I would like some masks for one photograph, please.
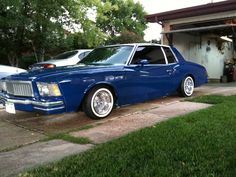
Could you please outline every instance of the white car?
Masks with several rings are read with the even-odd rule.
[[[20,68],[9,66],[4,65],[0,65],[0,79],[5,77],[11,75],[24,72],[28,72],[25,70]],[[4,108],[2,101],[0,99],[0,109]]]
[[[25,70],[20,68],[4,65],[0,65],[0,79],[5,77],[11,75],[23,72],[28,72]]]
[[[93,50],[91,49],[79,49],[81,50],[77,50],[69,51],[65,52],[58,55],[49,60],[42,62],[37,63],[30,66],[29,69],[34,70],[36,69],[51,68],[62,66],[74,65],[76,64],[82,59],[86,56]]]

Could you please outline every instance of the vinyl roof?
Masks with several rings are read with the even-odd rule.
[[[147,21],[152,23],[166,21],[166,20],[170,20],[182,18],[197,16],[204,15],[212,14],[216,13],[229,11],[234,10],[236,10],[236,1],[234,0],[226,0],[228,1],[224,1],[215,3],[210,3],[203,5],[195,6],[181,9],[170,11],[159,13],[147,15],[145,17]]]

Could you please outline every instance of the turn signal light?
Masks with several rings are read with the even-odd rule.
[[[43,68],[55,68],[57,66],[53,64],[45,64],[44,63]]]

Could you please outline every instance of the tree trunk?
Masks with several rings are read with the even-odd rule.
[[[16,54],[16,53],[13,52],[9,52],[7,56],[8,56],[8,60],[11,66],[19,67],[18,66],[18,58]]]
[[[40,62],[44,61],[45,49],[43,48],[39,48],[36,52],[37,57],[38,61],[39,62]]]
[[[36,24],[36,29],[37,35],[36,35],[33,43],[35,48],[35,51],[37,56],[38,62],[40,62],[44,61],[45,50],[45,46],[44,44],[46,39],[45,38],[44,32],[46,32],[45,27],[39,23]]]

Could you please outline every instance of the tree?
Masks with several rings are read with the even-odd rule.
[[[95,34],[100,35],[99,30],[94,31],[89,31],[90,27],[96,27],[95,22],[91,23],[87,13],[88,10],[95,6],[97,0],[48,0],[7,0],[0,2],[0,42],[0,53],[4,53],[8,56],[9,64],[17,66],[18,64],[18,59],[21,58],[22,54],[30,49],[34,52],[37,61],[43,61],[46,50],[58,46],[60,42],[65,41],[69,33],[74,32],[80,32],[86,34],[91,38]],[[88,47],[97,43],[93,39],[93,43],[88,43]]]
[[[32,40],[32,44],[35,49],[36,55],[39,62],[44,60],[45,49],[57,45],[60,40],[68,37],[68,32],[74,32],[77,30],[83,31],[84,29],[83,23],[84,25],[89,19],[87,16],[87,10],[90,8],[88,7],[93,5],[92,1],[80,0],[81,1],[67,0],[34,0],[34,4],[31,5],[33,13],[31,17],[32,17],[32,34],[31,38]]]
[[[140,3],[136,3],[135,4],[133,0],[101,0],[102,2],[100,6],[98,7],[97,12],[97,26],[105,33],[112,38],[116,36],[121,34],[121,32],[128,31],[134,33],[143,37],[144,36],[144,32],[143,31],[147,28],[144,16],[146,14],[141,4]]]
[[[8,58],[9,64],[17,66],[18,64],[18,58],[20,57],[26,46],[25,42],[26,32],[26,28],[28,21],[27,11],[28,7],[28,2],[26,1],[14,0],[6,0],[0,2],[0,34],[1,38],[0,39],[0,47],[1,53],[4,53]]]
[[[110,39],[109,41],[111,44],[120,43],[120,44],[125,43],[131,43],[144,42],[143,38],[144,37],[133,32],[127,31],[128,30],[121,32],[122,33],[118,36],[116,36]]]
[[[76,48],[92,48],[104,44],[106,40],[112,40],[115,42],[125,35],[125,30],[134,37],[129,37],[129,39],[134,38],[135,35],[143,38],[143,30],[147,27],[144,18],[145,13],[142,6],[138,3],[134,3],[133,0],[2,0],[0,3],[0,54],[8,57],[9,64],[17,66],[22,55],[26,53],[33,52],[37,61],[43,61],[46,52],[54,52],[58,50],[68,50]]]

